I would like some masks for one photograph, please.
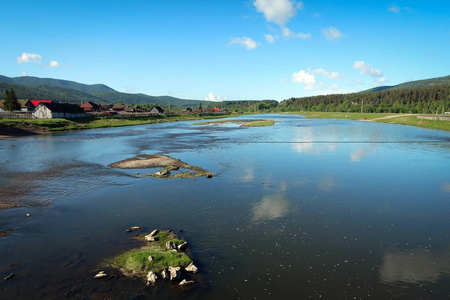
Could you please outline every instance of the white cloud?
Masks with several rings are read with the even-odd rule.
[[[287,38],[299,38],[304,39],[311,38],[311,34],[309,33],[306,34],[302,33],[296,33],[289,29],[290,28],[283,27],[282,30],[282,36],[286,37]]]
[[[319,74],[323,76],[327,77],[331,79],[341,79],[345,78],[345,75],[341,74],[337,72],[329,72],[324,69],[320,68],[311,71],[309,68],[308,71],[309,71],[313,74]]]
[[[27,73],[25,72],[23,72],[22,71],[21,76],[27,76]]]
[[[355,81],[354,82],[358,84],[363,84],[362,80],[361,80],[357,78],[353,80]]]
[[[132,88],[127,88],[126,91],[126,93],[135,93],[136,91],[136,89]]]
[[[56,61],[52,61],[48,64],[46,65],[49,67],[58,67],[61,65]]]
[[[267,21],[275,23],[281,26],[283,26],[293,18],[296,14],[297,10],[301,10],[303,6],[303,2],[297,2],[294,0],[254,0],[252,4],[256,7],[257,11],[263,13]]]
[[[250,38],[246,37],[240,38],[233,38],[232,36],[230,43],[231,44],[240,44],[246,47],[247,50],[251,50],[257,47],[258,45],[255,41]]]
[[[269,44],[273,44],[274,43],[274,39],[275,39],[273,35],[269,34],[264,34],[266,40]]]
[[[369,64],[367,64],[363,61],[356,61],[354,64],[353,68],[358,69],[360,70],[360,74],[365,75],[369,75],[375,77],[382,77],[383,75],[382,71],[377,69],[372,68]]]
[[[17,62],[20,63],[29,62],[40,63],[41,59],[41,57],[39,54],[35,54],[27,53],[23,52],[21,56],[17,57]]]
[[[399,13],[401,9],[400,8],[398,5],[393,5],[387,10],[395,13]]]
[[[384,77],[382,77],[378,79],[371,85],[375,86],[379,86],[383,85],[387,82],[390,82]]]
[[[342,33],[337,29],[331,26],[327,29],[322,29],[322,32],[325,37],[329,40],[338,39],[341,37],[342,37]]]
[[[211,92],[210,92],[207,97],[204,98],[204,100],[209,101],[213,101],[218,102],[227,100],[227,97],[217,96],[217,97]]]
[[[321,14],[317,13],[314,13],[313,16],[317,18],[321,17]]]
[[[312,85],[317,83],[314,75],[311,74],[304,71],[305,70],[300,70],[300,71],[293,74],[292,75],[292,82],[305,83],[308,87],[308,85]]]

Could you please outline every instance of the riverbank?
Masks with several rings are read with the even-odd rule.
[[[198,120],[224,118],[237,115],[232,113],[224,115],[194,114],[185,114],[163,115],[144,117],[126,117],[122,118],[114,117],[91,117],[68,119],[0,119],[0,139],[4,138],[19,137],[31,135],[44,134],[77,130],[93,129],[115,127],[139,125],[156,123]],[[237,114],[239,116],[246,114]]]
[[[450,121],[446,120],[428,119],[419,118],[422,117],[436,117],[436,115],[412,114],[400,114],[378,113],[357,113],[335,112],[296,112],[293,114],[299,114],[304,116],[308,118],[325,118],[344,119],[362,121],[366,121],[396,124],[413,126],[432,129],[446,130],[450,131]]]

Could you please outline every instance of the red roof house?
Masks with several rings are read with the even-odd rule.
[[[52,100],[30,100],[31,103],[36,107],[41,103],[52,103]]]

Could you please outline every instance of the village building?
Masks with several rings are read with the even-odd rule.
[[[85,110],[83,111],[89,112],[93,111],[97,111],[101,110],[101,106],[100,105],[93,102],[89,102],[89,101],[85,103],[79,106]]]
[[[33,107],[37,107],[40,103],[52,103],[52,100],[30,100],[30,102],[35,106]]]
[[[159,106],[155,106],[151,109],[150,113],[155,114],[163,114],[166,112]]]
[[[125,110],[125,106],[123,105],[113,105],[112,108],[113,111],[123,111]]]
[[[34,109],[33,113],[33,117],[41,119],[54,118],[72,118],[85,117],[86,115],[85,111],[79,106],[74,104],[60,103],[48,103],[42,102]]]
[[[23,99],[19,99],[18,102],[20,103],[21,107],[20,112],[28,112],[33,111],[35,107],[31,102],[30,100]],[[5,112],[5,110],[3,108],[3,101],[5,100],[1,100],[0,103],[0,112]]]

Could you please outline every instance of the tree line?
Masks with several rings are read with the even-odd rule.
[[[401,89],[392,89],[375,92],[358,93],[348,94],[337,94],[298,98],[292,98],[282,101],[278,107],[277,111],[311,111],[334,112],[349,112],[384,113],[440,113],[446,110],[450,110],[450,83],[419,88]]]

